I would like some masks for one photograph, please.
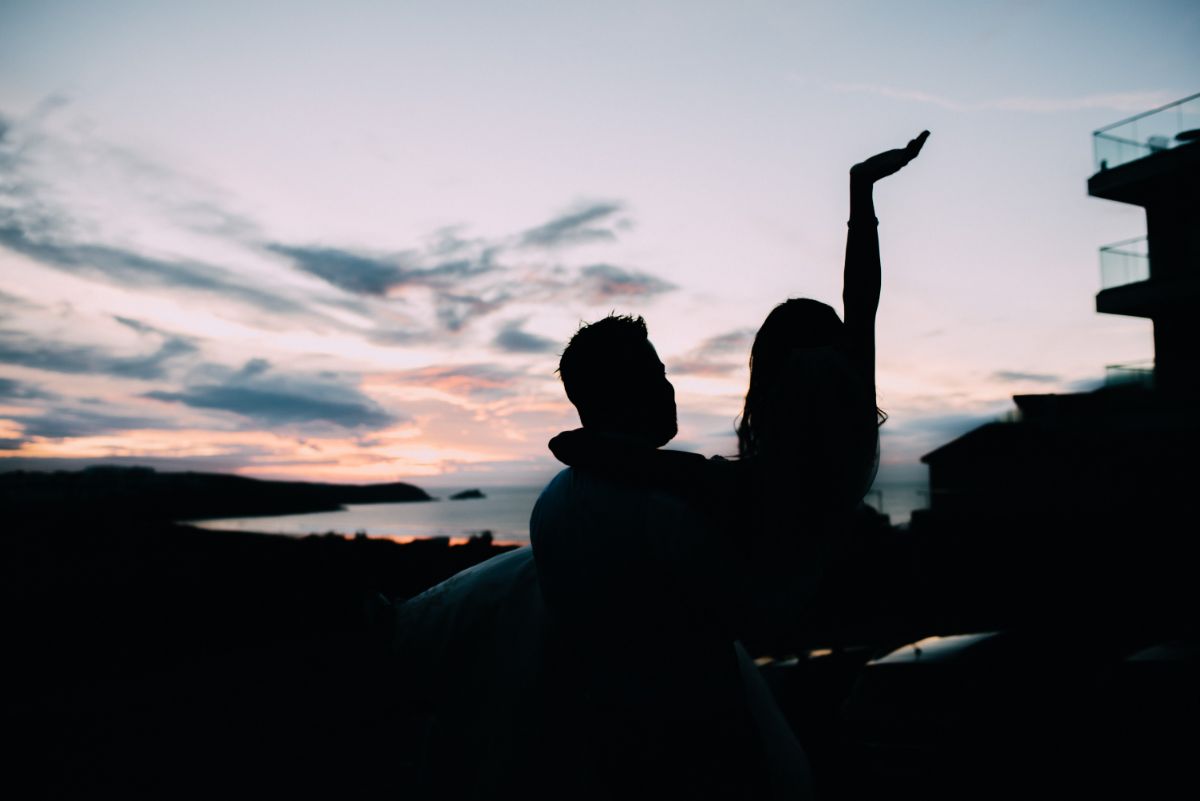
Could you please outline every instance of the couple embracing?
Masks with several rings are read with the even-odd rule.
[[[554,455],[569,465],[546,486],[530,517],[531,544],[486,561],[405,602],[396,611],[394,644],[424,717],[417,796],[488,798],[623,798],[627,797],[804,798],[813,794],[805,756],[741,642],[768,642],[802,623],[832,547],[875,476],[881,413],[876,406],[874,322],[880,294],[880,261],[872,185],[915,159],[929,134],[925,131],[904,147],[878,154],[852,168],[842,319],[826,303],[791,298],[774,309],[758,331],[750,355],[750,383],[738,428],[738,458],[726,459],[659,449],[676,434],[675,395],[641,318],[612,316],[580,328],[561,355],[559,373],[583,427],[552,439]]]

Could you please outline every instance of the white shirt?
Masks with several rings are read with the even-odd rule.
[[[550,618],[555,625],[590,628],[627,639],[638,636],[676,638],[680,626],[706,626],[718,623],[713,617],[720,612],[715,595],[724,591],[718,550],[704,521],[683,501],[667,493],[608,480],[593,473],[565,468],[549,483],[537,501],[531,517],[530,536],[543,595]]]
[[[531,518],[530,535],[548,621],[560,633],[574,640],[576,658],[585,666],[577,678],[584,684],[581,712],[601,715],[606,721],[589,748],[602,747],[615,729],[627,739],[599,760],[619,761],[648,756],[647,765],[657,765],[655,747],[691,730],[699,747],[695,764],[680,760],[677,752],[660,764],[674,764],[678,774],[688,772],[705,779],[703,760],[722,757],[725,734],[743,721],[762,761],[726,765],[710,775],[719,781],[732,781],[730,792],[762,786],[769,797],[803,798],[812,797],[807,760],[759,672],[742,647],[728,636],[721,617],[732,577],[725,545],[690,506],[672,495],[569,468],[560,472],[542,492]],[[766,779],[739,784],[738,770],[764,770]]]

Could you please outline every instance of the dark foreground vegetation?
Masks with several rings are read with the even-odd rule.
[[[206,531],[77,501],[27,506],[6,517],[0,540],[0,610],[6,670],[5,783],[29,797],[175,798],[254,794],[301,797],[409,797],[422,733],[409,707],[425,688],[406,685],[387,650],[376,597],[407,598],[466,567],[506,550],[483,537],[457,547],[440,538],[406,544],[329,534],[304,538]],[[1136,516],[974,520],[920,516],[904,531],[865,511],[803,630],[748,643],[753,651],[777,657],[763,669],[808,751],[823,798],[869,798],[909,786],[928,799],[1010,795],[1038,788],[1076,797],[1107,789],[1150,795],[1189,777],[1200,704],[1194,566],[1185,556],[1192,527],[1164,508]],[[878,657],[924,636],[999,632],[968,647],[879,663]]]
[[[404,795],[408,734],[386,651],[371,625],[370,602],[376,592],[404,598],[506,548],[478,539],[457,547],[440,538],[407,544],[332,535],[303,538],[216,532],[163,523],[61,515],[9,525],[0,541],[0,602],[7,664],[5,786],[25,788],[20,797],[225,797],[256,793],[313,797]]]

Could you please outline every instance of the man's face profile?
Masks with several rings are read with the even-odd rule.
[[[674,388],[666,376],[664,366],[652,345],[647,341],[642,351],[631,361],[627,378],[629,392],[630,418],[635,421],[640,434],[652,441],[654,448],[665,444],[677,434],[677,413]]]

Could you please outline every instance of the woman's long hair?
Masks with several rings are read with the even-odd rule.
[[[756,335],[750,358],[750,382],[737,432],[740,458],[771,461],[773,473],[783,469],[829,498],[857,502],[864,496],[873,480],[878,458],[878,427],[887,416],[876,406],[873,376],[863,376],[849,358],[843,322],[829,305],[802,297],[786,301],[773,309]]]

